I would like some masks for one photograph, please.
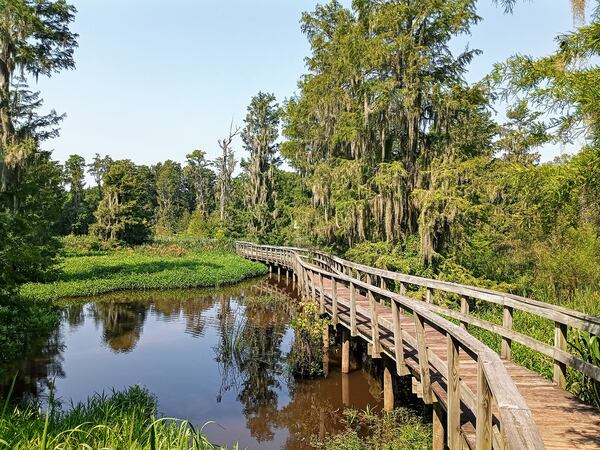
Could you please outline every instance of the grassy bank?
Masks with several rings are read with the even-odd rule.
[[[109,448],[113,450],[179,449],[194,450],[217,449],[225,448],[210,443],[202,433],[186,422],[163,419],[155,419],[156,409],[156,400],[148,391],[136,385],[122,392],[114,392],[111,396],[97,394],[66,412],[55,406],[48,409],[48,413],[43,413],[40,408],[33,406],[10,406],[6,402],[0,417],[0,448],[19,450],[72,450],[84,448]]]
[[[53,301],[64,298],[91,296],[121,290],[141,290],[210,287],[236,283],[244,279],[264,274],[266,269],[262,264],[251,262],[231,253],[192,251],[184,251],[180,254],[165,252],[154,252],[143,248],[114,251],[99,255],[85,256],[72,256],[65,258],[60,271],[55,280],[47,283],[32,283],[24,285],[21,289],[21,295],[27,299],[39,301]]]

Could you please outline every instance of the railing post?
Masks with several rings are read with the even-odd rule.
[[[396,302],[392,297],[391,301],[392,309],[393,326],[394,342],[394,349],[396,364],[396,371],[399,376],[407,375],[409,372],[406,366],[404,358],[404,351],[402,331],[400,319],[400,312]]]
[[[372,358],[379,358],[381,353],[380,338],[378,318],[377,308],[375,299],[373,294],[371,290],[367,287],[367,296],[369,301],[371,316],[371,327],[372,335],[373,347]],[[367,284],[371,286],[371,278],[370,274],[367,274]]]
[[[432,404],[432,399],[429,364],[428,359],[427,347],[425,339],[425,324],[423,319],[415,310],[413,313],[414,317],[417,341],[420,377],[423,390],[423,401],[427,404]]]
[[[432,301],[432,289],[430,288],[426,288],[426,303],[431,303]]]
[[[468,300],[466,296],[461,296],[461,313],[465,315],[469,315],[469,305]],[[466,321],[461,321],[460,323],[460,327],[466,330],[468,325]]]
[[[354,283],[350,281],[349,285],[350,293],[350,304],[351,336],[358,336],[357,328],[356,307],[356,291]]]
[[[563,324],[559,322],[555,322],[554,335],[554,347],[558,350],[567,351],[567,325]],[[564,389],[566,386],[566,364],[559,361],[555,357],[554,361],[553,376],[553,381],[560,387]]]
[[[319,275],[320,301],[320,314],[324,314],[326,310],[325,307],[325,297],[323,283],[323,275],[321,272]]]
[[[513,308],[509,306],[503,305],[503,328],[507,330],[512,330],[513,320]],[[501,343],[501,357],[505,359],[511,359],[511,354],[512,340],[504,336]]]
[[[332,323],[334,326],[338,324],[338,310],[337,305],[338,307],[337,290],[337,282],[334,276],[331,277],[332,285]]]
[[[447,416],[448,448],[452,449],[456,449],[460,448],[460,418],[461,414],[460,399],[460,377],[459,354],[459,343],[449,334],[447,334],[447,366],[448,370],[447,389],[448,393],[447,406]]]
[[[490,450],[492,447],[493,434],[492,433],[492,401],[490,388],[486,377],[482,361],[478,357],[477,370],[477,392],[476,431],[476,450]]]

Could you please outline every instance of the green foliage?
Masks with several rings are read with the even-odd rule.
[[[600,337],[581,331],[577,330],[574,338],[570,344],[580,356],[585,361],[597,367],[600,367]],[[577,379],[571,388],[578,392],[579,396],[589,403],[594,405],[600,410],[600,382],[594,379],[577,374]]]
[[[43,342],[44,338],[50,334],[59,323],[59,309],[45,302],[35,302],[15,296],[0,296],[0,363],[10,362],[22,356],[38,343]]]
[[[203,433],[187,422],[174,419],[156,419],[156,399],[146,390],[138,386],[134,386],[122,392],[113,391],[111,395],[95,394],[86,401],[75,405],[67,411],[60,410],[53,402],[46,413],[34,406],[21,406],[9,407],[0,418],[0,446],[16,450],[34,449],[45,450],[74,450],[82,448],[108,448],[116,450],[146,450],[178,448],[188,450],[197,450],[220,449],[224,447],[212,445]]]
[[[426,267],[419,253],[419,241],[417,236],[409,236],[400,244],[394,244],[390,242],[372,242],[366,241],[356,245],[348,250],[345,255],[350,260],[366,265],[392,271],[421,276],[432,276],[431,270]]]
[[[317,449],[328,450],[375,450],[398,449],[427,449],[431,448],[432,434],[431,424],[424,423],[408,410],[399,408],[389,413],[383,412],[379,414],[369,410],[359,411],[348,409],[344,411],[345,421],[345,429],[337,434],[328,434],[323,438],[313,437],[313,444]]]
[[[14,290],[17,285],[26,281],[42,279],[52,270],[60,244],[55,235],[54,229],[63,199],[63,192],[60,187],[61,171],[57,164],[50,160],[49,154],[44,151],[31,156],[28,165],[29,169],[22,174],[19,190],[15,197],[19,206],[17,211],[3,208],[8,204],[13,204],[12,196],[5,197],[0,191],[0,259],[0,293]]]
[[[90,296],[120,290],[168,289],[219,286],[234,283],[250,277],[265,274],[265,267],[261,264],[248,261],[230,253],[216,253],[191,250],[175,244],[170,246],[151,246],[117,251],[103,255],[67,257],[61,267],[61,271],[54,281],[46,283],[32,283],[24,285],[21,289],[21,293],[25,298],[41,301],[56,300],[60,298]]]

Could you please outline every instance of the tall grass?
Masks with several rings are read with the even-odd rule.
[[[74,405],[67,411],[60,408],[51,399],[45,413],[39,405],[17,406],[9,406],[9,399],[5,399],[0,420],[0,448],[19,450],[65,450],[88,449],[137,450],[179,449],[192,450],[219,449],[226,448],[211,443],[201,429],[197,429],[190,422],[167,418],[156,418],[156,400],[148,391],[138,386],[134,386],[122,392],[114,392],[110,395],[96,394],[84,402]]]

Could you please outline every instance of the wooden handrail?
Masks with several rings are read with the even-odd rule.
[[[574,369],[595,380],[600,381],[600,368],[570,353],[567,348],[568,326],[600,336],[600,318],[555,305],[512,294],[461,284],[410,275],[379,269],[356,263],[316,250],[301,249],[293,247],[281,247],[263,246],[263,248],[283,248],[300,253],[306,258],[313,254],[312,258],[345,273],[356,271],[357,275],[362,274],[401,282],[401,291],[405,290],[407,284],[426,288],[428,303],[430,303],[435,289],[461,296],[461,312],[438,306],[431,306],[436,312],[459,320],[464,328],[469,324],[497,334],[502,338],[501,347],[501,356],[506,359],[510,359],[512,355],[512,341],[516,342],[534,350],[553,360],[553,381],[562,388],[566,387],[566,367]],[[530,336],[512,330],[514,309],[549,320],[554,322],[554,345],[549,345]],[[502,306],[502,326],[470,315],[468,298],[475,299]]]
[[[288,247],[261,246],[245,242],[237,242],[236,249],[241,256],[255,257],[262,253],[258,259],[283,265],[295,272],[306,296],[316,299],[316,282],[312,286],[312,296],[308,295],[310,280],[319,279],[321,305],[324,296],[322,278],[330,279],[334,288],[339,283],[349,287],[351,294],[351,311],[353,307],[353,292],[357,289],[366,292],[369,299],[376,297],[390,301],[394,309],[410,313],[414,316],[417,333],[416,339],[395,325],[390,327],[394,335],[396,344],[404,340],[418,350],[420,366],[419,376],[424,390],[423,397],[426,402],[431,402],[430,379],[430,364],[447,380],[452,389],[448,393],[447,406],[448,410],[449,442],[456,441],[457,414],[460,427],[460,406],[461,400],[476,416],[477,448],[491,448],[494,441],[494,447],[543,449],[544,445],[530,410],[507,371],[499,356],[461,327],[442,317],[432,309],[435,305],[425,303],[372,284],[346,274],[343,267],[347,267],[372,275],[379,274],[363,270],[363,266],[358,267],[347,264],[344,260],[318,252],[322,256],[332,257],[337,269],[332,271],[322,268],[323,264],[317,260],[315,265],[304,260],[312,251]],[[461,349],[471,356],[478,363],[478,391],[475,395],[460,381],[458,358],[448,357],[447,363],[439,359],[426,345],[423,329],[426,324],[447,336],[449,349],[456,353]],[[372,321],[371,325],[373,353],[378,352],[379,326],[381,320],[371,315]],[[492,425],[492,398],[497,408],[500,427],[500,438],[496,438]],[[332,290],[332,315],[337,316],[335,288]],[[403,362],[398,363],[396,350],[389,355],[397,360],[399,372]],[[348,326],[356,334],[355,323]],[[388,276],[384,278],[395,279]]]

